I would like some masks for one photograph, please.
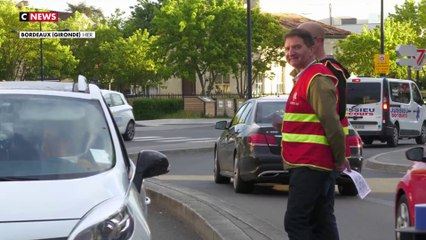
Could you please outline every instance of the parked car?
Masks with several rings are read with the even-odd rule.
[[[406,172],[397,185],[395,197],[395,228],[401,228],[409,227],[415,225],[415,204],[422,204],[426,203],[426,159],[423,147],[415,147],[406,151],[406,155],[407,159],[413,161],[412,165]],[[397,234],[397,239],[399,239],[399,234]]]
[[[114,117],[114,119],[125,141],[130,141],[134,138],[135,134],[135,120],[133,112],[133,106],[129,105],[125,97],[122,93],[115,91],[102,89],[101,92]]]
[[[79,76],[78,83],[38,81],[20,81],[0,82],[0,190],[1,194],[0,217],[0,227],[1,239],[76,239],[151,239],[151,235],[147,222],[147,205],[150,200],[145,194],[143,183],[144,179],[168,172],[169,164],[167,157],[159,152],[146,150],[140,152],[135,163],[128,157],[124,143],[98,87],[92,84],[87,84],[84,76]]]
[[[214,181],[219,184],[229,183],[231,178],[233,179],[233,186],[236,193],[248,193],[252,191],[254,184],[259,183],[277,183],[288,184],[289,180],[289,176],[288,171],[284,169],[281,156],[281,132],[273,127],[272,123],[275,117],[282,118],[287,100],[288,96],[280,97],[263,97],[251,99],[243,103],[233,118],[230,122],[222,121],[217,122],[215,128],[223,131],[220,137],[216,140],[214,148]],[[349,130],[350,137],[348,141],[351,147],[351,156],[350,160],[351,168],[361,173],[363,160],[362,153],[362,143],[361,139],[355,130],[350,125]],[[337,180],[339,192],[343,195],[357,195],[357,191],[355,185],[347,175],[342,174]]]

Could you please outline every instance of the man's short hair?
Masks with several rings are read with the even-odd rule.
[[[303,40],[304,44],[308,47],[312,47],[315,43],[313,38],[311,34],[306,30],[298,28],[294,28],[296,29],[293,29],[284,36],[284,43],[288,37],[299,37]]]

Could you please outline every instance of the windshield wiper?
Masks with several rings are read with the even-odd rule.
[[[0,181],[27,181],[36,180],[40,180],[39,178],[33,177],[17,176],[6,176],[4,177],[0,177]]]

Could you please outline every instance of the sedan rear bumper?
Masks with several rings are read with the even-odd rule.
[[[263,154],[256,152],[241,159],[240,171],[240,175],[243,180],[248,182],[259,183],[270,183],[289,184],[289,171],[285,169],[280,155],[267,154]],[[361,172],[363,161],[363,156],[357,157],[352,157],[348,159],[351,165],[351,169],[356,171]],[[338,184],[350,181],[352,180],[345,175],[346,174],[341,174],[336,180]]]
[[[245,181],[257,183],[280,183],[287,184],[289,180],[289,175],[288,170],[284,169],[283,163],[280,155],[270,154],[272,153],[266,154],[255,152],[243,158],[241,158],[240,173],[241,178]]]

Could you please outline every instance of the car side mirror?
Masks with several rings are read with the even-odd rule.
[[[407,159],[414,161],[426,161],[426,159],[424,157],[424,148],[422,147],[415,147],[408,150],[407,150],[405,154]]]
[[[151,150],[143,150],[139,152],[136,164],[135,176],[133,182],[140,193],[143,179],[165,174],[169,172],[169,162],[167,156],[157,151]]]
[[[217,123],[216,121],[215,128],[216,129],[223,130],[227,129],[227,121],[218,121]]]

